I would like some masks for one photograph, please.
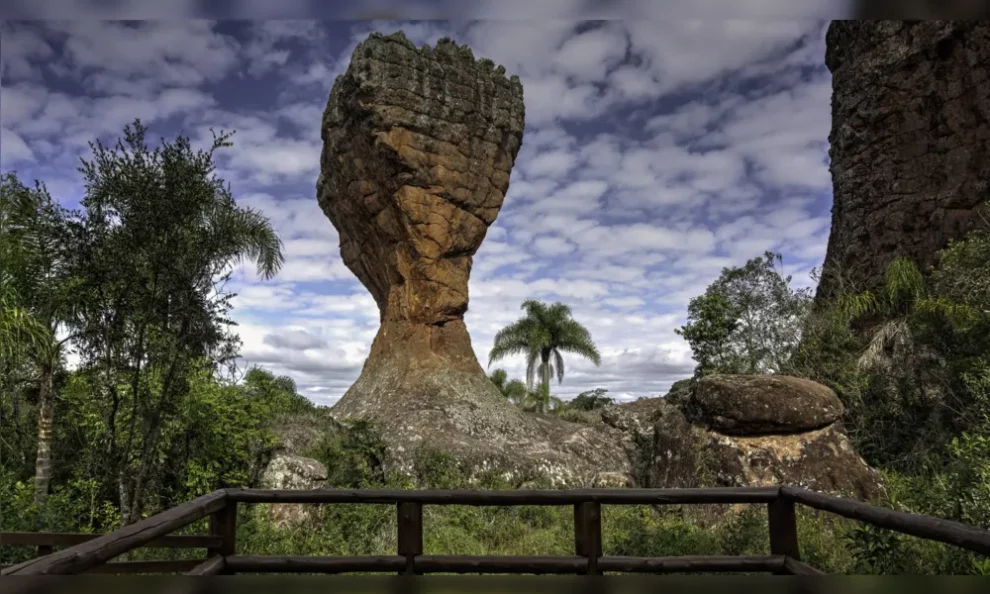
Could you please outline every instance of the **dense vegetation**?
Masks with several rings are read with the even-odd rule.
[[[373,426],[361,423],[343,427],[301,395],[292,380],[255,367],[241,374],[233,365],[239,347],[224,286],[234,262],[245,257],[257,262],[261,277],[273,277],[282,262],[281,242],[261,214],[237,206],[227,185],[214,174],[213,153],[229,144],[229,135],[219,135],[210,151],[193,151],[184,137],[148,149],[139,121],[111,149],[97,143],[82,168],[87,190],[79,212],[62,209],[41,185],[26,186],[11,172],[0,183],[0,530],[107,531],[219,487],[257,485],[287,423],[310,426],[322,436],[303,453],[326,464],[330,485],[341,487],[457,487],[466,484],[463,472],[442,452],[420,451],[412,477],[390,474],[383,465],[384,447]],[[813,303],[809,291],[792,289],[779,254],[769,254],[725,271],[689,306],[687,323],[680,330],[699,362],[696,373],[787,373],[808,377],[833,387],[848,408],[845,423],[858,450],[888,478],[887,506],[990,526],[990,232],[977,232],[945,249],[933,270],[921,272],[911,262],[895,260],[883,285],[868,292],[843,291],[829,303]],[[524,317],[498,335],[492,361],[517,353],[527,357],[528,381],[512,380],[499,369],[490,378],[506,398],[534,414],[555,414],[588,423],[597,409],[612,403],[605,390],[591,390],[566,403],[550,395],[551,377],[564,378],[563,352],[600,361],[594,342],[565,305],[526,301]],[[768,551],[765,511],[727,513],[721,509],[656,509],[606,508],[603,525],[605,554],[663,555],[760,553]],[[799,521],[805,560],[831,573],[989,573],[987,561],[955,549],[804,511]],[[567,554],[573,547],[570,510],[551,508],[426,508],[426,551],[435,554]],[[261,554],[392,554],[395,546],[394,510],[387,506],[326,506],[290,526],[273,521],[270,508],[244,508],[238,533],[239,550]],[[25,559],[31,550],[0,548],[0,564]],[[516,488],[495,474],[481,477],[478,487]],[[133,556],[202,555],[201,551],[137,551]],[[79,364],[66,363],[71,350]]]

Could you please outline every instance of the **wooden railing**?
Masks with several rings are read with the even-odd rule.
[[[103,535],[99,534],[77,533],[24,532],[0,532],[0,546],[30,547],[35,549],[37,558],[52,554],[56,548],[65,548],[91,541]],[[190,571],[206,559],[182,559],[180,560],[161,560],[113,562],[93,567],[87,573],[131,574],[140,573],[169,573]],[[219,536],[203,535],[177,535],[160,537],[141,546],[149,548],[185,549],[215,549],[221,545],[222,540]],[[0,570],[6,569],[9,565],[0,565]]]
[[[795,511],[795,503],[914,536],[950,544],[990,556],[990,531],[960,523],[892,510],[794,487],[758,487],[748,488],[678,489],[613,489],[486,491],[454,490],[275,490],[237,489],[216,491],[106,535],[8,535],[1,543],[46,547],[72,545],[59,551],[39,550],[44,555],[2,570],[1,575],[68,574],[110,572],[125,563],[108,563],[112,558],[139,547],[160,546],[207,547],[206,560],[133,563],[171,563],[176,565],[144,566],[147,572],[185,572],[192,575],[247,573],[309,573],[396,572],[400,574],[457,573],[564,574],[712,572],[768,572],[776,574],[818,574],[822,572],[800,561]],[[620,557],[602,555],[601,505],[644,505],[701,504],[764,504],[768,508],[770,555],[747,556]],[[397,554],[392,556],[333,557],[311,556],[263,556],[235,554],[237,504],[390,504],[396,506],[398,533]],[[514,506],[529,505],[574,506],[574,556],[450,556],[424,555],[423,547],[423,505]],[[209,515],[211,534],[203,536],[165,536]]]

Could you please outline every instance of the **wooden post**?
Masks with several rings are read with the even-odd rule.
[[[220,546],[215,548],[207,548],[207,557],[220,556],[227,557],[235,554],[236,546],[236,524],[237,502],[228,501],[225,506],[209,516],[210,535],[218,536],[221,540]],[[223,570],[221,574],[231,574],[231,571]]]
[[[423,554],[422,508],[422,504],[417,502],[404,502],[397,504],[398,534],[398,555],[406,557],[406,566],[404,571],[399,574],[412,575],[416,573],[414,569],[415,557]]]
[[[794,501],[781,497],[768,504],[768,511],[771,555],[785,555],[796,561],[800,561]]]
[[[594,502],[582,502],[574,505],[575,545],[575,554],[588,558],[587,575],[598,575],[598,558],[602,556],[600,503]]]

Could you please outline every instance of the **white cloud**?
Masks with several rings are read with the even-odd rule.
[[[9,168],[17,164],[34,160],[34,154],[21,137],[5,127],[0,130],[0,164],[5,168]]]
[[[667,18],[581,23],[571,20],[439,22],[261,21],[241,24],[180,21],[147,23],[85,22],[2,25],[0,102],[2,165],[47,182],[55,195],[73,205],[82,191],[75,168],[90,139],[119,134],[123,125],[138,117],[156,133],[189,135],[198,148],[210,145],[210,128],[237,131],[232,146],[217,152],[218,173],[230,182],[238,204],[262,211],[284,240],[286,263],[275,281],[260,282],[250,261],[236,267],[231,283],[244,360],[292,376],[305,393],[324,403],[339,397],[356,378],[378,327],[378,306],[340,259],[338,233],[316,203],[315,187],[321,151],[320,124],[333,79],[349,65],[352,48],[372,30],[389,33],[400,28],[418,45],[450,35],[522,77],[527,125],[503,209],[473,260],[467,321],[475,350],[484,364],[495,332],[520,317],[519,303],[529,298],[566,302],[590,331],[603,352],[602,367],[568,357],[566,383],[553,389],[565,397],[599,386],[622,398],[657,394],[693,369],[689,348],[673,331],[682,324],[688,299],[701,293],[725,266],[736,266],[768,249],[781,250],[788,270],[803,284],[824,255],[829,223],[829,178],[827,163],[830,81],[822,65],[824,24],[805,20],[690,20],[676,16],[711,9],[705,1],[663,8]],[[575,0],[558,0],[555,8],[576,15],[588,8]],[[625,7],[647,14],[661,9],[639,0]],[[768,0],[746,0],[754,15],[773,5]],[[522,360],[500,362],[512,375],[522,374]],[[797,13],[809,6],[803,1],[790,5]]]

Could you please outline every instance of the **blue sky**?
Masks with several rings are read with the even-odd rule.
[[[235,311],[245,364],[259,364],[294,378],[303,394],[320,403],[333,403],[357,377],[379,323],[375,302],[340,261],[337,234],[315,201],[320,149],[319,122],[334,78],[345,70],[354,46],[372,31],[390,33],[401,28],[417,46],[447,35],[500,64],[523,81],[527,124],[503,209],[475,258],[466,321],[479,359],[485,364],[495,331],[518,318],[524,298],[567,302],[592,333],[604,356],[601,368],[569,358],[567,377],[555,391],[564,398],[598,386],[621,398],[657,395],[693,370],[689,348],[673,331],[684,322],[688,299],[702,292],[724,266],[738,265],[768,249],[783,252],[785,270],[800,286],[810,286],[809,271],[823,261],[830,223],[831,185],[828,170],[830,76],[824,65],[824,20],[760,20],[744,21],[635,20],[596,22],[554,21],[278,21],[232,22],[182,21],[131,23],[92,21],[4,24],[0,30],[0,168],[45,181],[54,197],[74,207],[83,191],[75,168],[92,138],[114,139],[125,124],[139,117],[158,135],[186,134],[205,147],[212,128],[236,130],[233,147],[220,152],[221,175],[230,182],[238,203],[264,211],[285,241],[287,263],[275,281],[259,282],[251,265],[235,270]],[[501,366],[522,377],[522,359]]]

